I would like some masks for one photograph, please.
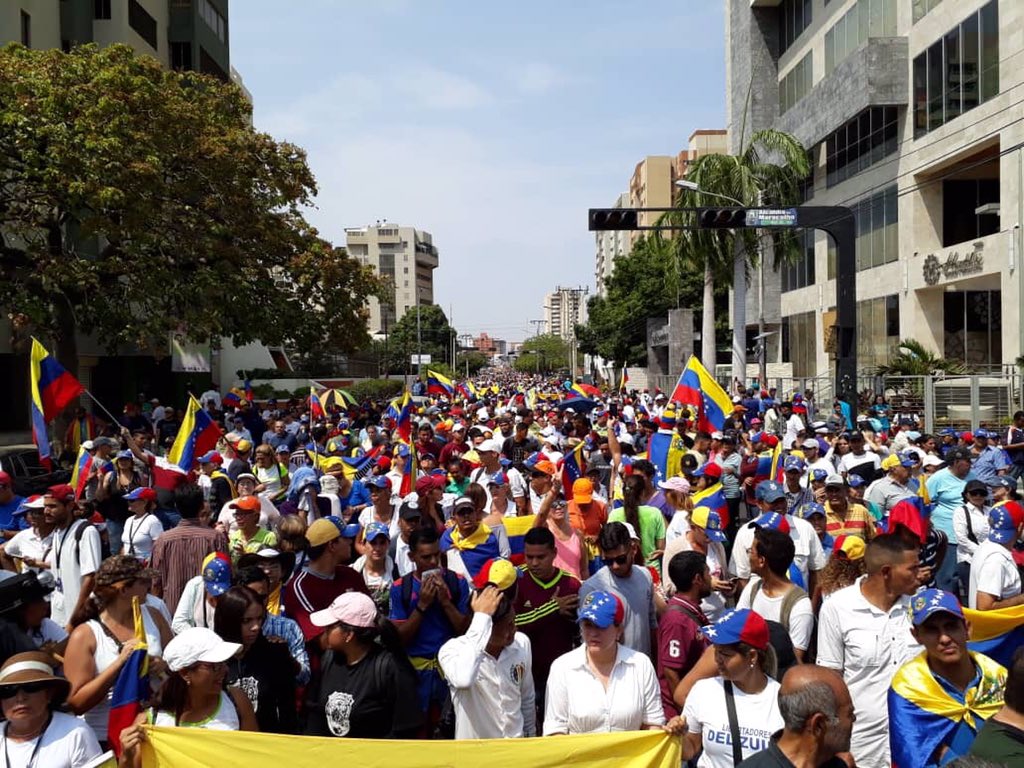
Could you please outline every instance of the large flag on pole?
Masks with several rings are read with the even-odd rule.
[[[33,338],[30,358],[31,418],[33,438],[38,450],[41,464],[48,469],[52,468],[50,446],[46,425],[58,416],[65,407],[85,391],[81,383],[62,366],[43,346],[37,339]]]
[[[195,398],[190,394],[187,408],[175,440],[167,456],[168,461],[186,472],[191,470],[196,459],[215,447],[222,434],[221,430]]]
[[[454,394],[454,387],[452,381],[443,375],[432,370],[427,369],[427,392],[431,395],[445,396],[451,398]]]
[[[728,415],[733,411],[732,402],[727,393],[704,367],[696,357],[692,354],[668,400],[693,406],[697,413],[697,430],[711,432],[723,430]]]
[[[126,728],[133,724],[150,694],[148,667],[148,655],[147,640],[141,610],[139,597],[132,597],[135,637],[137,644],[120,670],[115,681],[111,697],[108,719],[108,740],[115,753],[121,755],[120,733]]]

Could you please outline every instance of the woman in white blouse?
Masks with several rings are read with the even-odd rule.
[[[988,519],[991,507],[986,504],[990,490],[983,481],[971,480],[966,485],[963,492],[964,504],[953,512],[953,525],[957,540],[956,551],[957,566],[961,585],[969,584],[970,565],[972,558],[980,543],[987,540],[990,527]]]
[[[547,685],[544,730],[545,735],[579,734],[620,731],[663,729],[679,737],[684,733],[685,722],[676,716],[666,724],[655,669],[648,657],[620,644],[625,618],[625,607],[620,598],[611,592],[596,591],[588,595],[579,609],[578,620],[582,627],[583,645],[561,656],[552,663]]]

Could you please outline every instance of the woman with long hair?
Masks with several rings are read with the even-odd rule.
[[[646,565],[656,567],[660,573],[661,557],[665,549],[666,531],[665,519],[660,509],[644,504],[646,498],[644,477],[634,473],[623,480],[623,506],[609,513],[608,522],[625,522],[630,524],[640,537],[641,551]]]
[[[784,726],[777,702],[780,684],[771,677],[776,673],[776,657],[769,640],[769,627],[760,615],[748,609],[737,609],[724,614],[715,624],[702,628],[702,632],[713,645],[717,676],[696,681],[687,697],[681,713],[688,731],[683,742],[683,761],[691,760],[699,754],[698,768],[736,764],[769,746],[772,734]],[[730,720],[726,712],[734,707],[737,721],[745,736],[740,745],[714,737],[730,731]]]
[[[562,496],[559,484],[554,484],[542,500],[534,523],[535,527],[547,527],[555,537],[556,556],[553,564],[583,582],[589,577],[589,550],[586,546],[580,533],[573,528],[569,519],[568,504]]]
[[[144,601],[147,588],[143,578],[151,575],[137,558],[125,555],[117,555],[105,560],[96,572],[94,593],[82,612],[72,617],[73,630],[66,649],[64,672],[72,686],[67,705],[76,714],[83,715],[101,744],[108,741],[107,725],[112,690],[121,669],[137,645],[134,620],[133,599]],[[142,606],[141,611],[145,630],[151,677],[159,678],[166,666],[160,660],[162,650],[172,637],[171,629],[158,611]]]
[[[306,735],[388,739],[414,738],[422,722],[417,685],[417,675],[406,655],[394,626],[379,613],[372,599],[363,593],[349,592],[336,598],[328,608],[310,614],[312,625],[324,628],[323,641],[328,649],[322,660],[319,690],[314,697],[306,728]]]
[[[123,730],[120,737],[123,752],[121,766],[141,768],[142,764],[140,745],[146,736],[142,726],[147,723],[164,727],[185,727],[211,730],[258,731],[257,720],[247,696],[236,688],[226,688],[227,661],[241,649],[240,644],[223,641],[211,628],[195,627],[186,630],[170,641],[165,650],[165,659],[169,673],[154,697],[151,709],[141,714],[133,725]]]
[[[287,645],[280,642],[271,642],[262,632],[266,614],[264,599],[246,586],[233,586],[222,595],[218,603],[214,621],[214,630],[221,639],[241,646],[241,651],[228,660],[226,683],[240,688],[252,705],[261,732],[282,733],[297,733],[298,727],[296,708],[294,665]]]
[[[865,557],[866,547],[864,540],[859,537],[851,535],[840,535],[835,539],[831,556],[823,569],[818,573],[813,598],[814,611],[817,613],[824,601],[835,592],[849,586],[866,573]]]
[[[308,526],[302,517],[297,514],[287,514],[282,516],[277,527],[278,543],[276,549],[283,554],[293,555],[289,561],[291,566],[288,570],[283,572],[282,582],[286,583],[292,576],[300,571],[305,562],[308,543],[304,537]]]
[[[253,470],[258,483],[255,488],[256,494],[275,503],[281,502],[286,496],[289,482],[288,470],[277,462],[273,447],[268,444],[262,444],[256,448],[254,453],[255,463]]]
[[[129,450],[122,450],[115,455],[114,471],[101,478],[97,487],[95,498],[98,510],[106,522],[106,529],[110,550],[115,552],[120,550],[124,524],[130,514],[125,496],[143,485],[141,474],[135,469],[134,454]]]
[[[425,526],[433,526],[439,535],[445,528],[445,518],[441,503],[443,496],[444,481],[440,477],[427,475],[417,479],[415,485],[418,507],[421,512],[421,524]]]

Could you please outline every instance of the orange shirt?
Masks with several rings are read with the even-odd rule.
[[[584,511],[574,500],[569,502],[568,506],[570,525],[586,537],[597,537],[601,528],[607,521],[608,516],[606,503],[593,499]]]

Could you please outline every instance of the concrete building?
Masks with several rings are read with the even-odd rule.
[[[796,135],[810,151],[815,172],[805,191],[806,205],[850,205],[857,217],[857,364],[863,372],[886,360],[899,338],[915,338],[934,352],[981,369],[1010,364],[1022,353],[1022,220],[1024,216],[1024,123],[1020,93],[1024,78],[1024,4],[1018,0],[726,0],[727,114],[731,151],[738,151],[753,130],[772,126]],[[835,256],[825,234],[807,232],[800,261],[765,278],[765,315],[780,318],[781,342],[776,353],[799,376],[825,375],[833,365],[827,344],[835,306]],[[757,327],[757,284],[748,292],[750,329]],[[738,135],[744,123],[749,135]],[[779,291],[768,290],[773,279]]]
[[[489,357],[502,356],[508,354],[508,342],[504,340],[492,337],[484,331],[472,339],[473,348],[477,351],[483,353]]]
[[[438,265],[438,249],[433,245],[431,234],[408,226],[401,226],[385,221],[367,227],[346,229],[346,246],[349,253],[363,264],[392,283],[393,291],[389,301],[382,302],[374,297],[369,302],[370,313],[369,330],[372,335],[382,335],[410,310],[418,305],[434,304],[433,271]]]
[[[582,288],[567,288],[559,286],[553,292],[546,295],[544,304],[546,332],[567,340],[573,339],[575,335],[575,326],[586,322],[587,314],[587,295],[590,289]]]

